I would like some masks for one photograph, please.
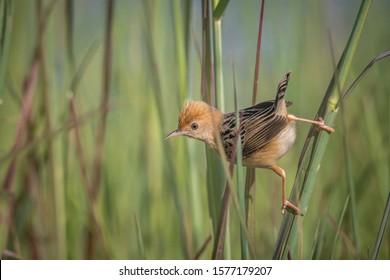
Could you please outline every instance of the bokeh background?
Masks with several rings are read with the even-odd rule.
[[[205,242],[213,235],[207,192],[205,144],[191,139],[174,138],[164,142],[164,136],[176,128],[181,105],[188,99],[201,100],[202,1],[167,1],[116,0],[112,2],[112,17],[108,20],[109,2],[100,0],[64,1],[38,1],[0,0],[2,29],[0,67],[0,239],[2,258],[45,259],[209,259],[213,244]],[[338,119],[318,175],[314,192],[302,226],[300,259],[363,259],[369,257],[375,242],[389,190],[390,59],[385,59],[372,68],[347,100],[344,110],[346,129]],[[301,117],[314,118],[352,28],[360,3],[354,0],[338,1],[277,1],[265,2],[261,56],[258,101],[274,98],[277,84],[285,72],[291,69],[292,74],[286,97],[294,103],[289,112]],[[219,109],[234,111],[233,82],[235,78],[240,109],[251,105],[258,27],[261,2],[252,0],[241,1],[231,0],[221,21],[223,58],[224,102]],[[272,256],[282,217],[280,210],[280,178],[269,170],[256,170],[255,232],[253,237],[257,258],[268,259]],[[375,56],[390,48],[389,14],[390,2],[385,0],[373,1],[347,80],[348,86]],[[279,163],[286,171],[288,194],[293,183],[301,150],[310,126],[299,122],[297,140],[292,149]],[[226,258],[240,259],[239,222],[232,210],[229,215]],[[352,226],[343,135],[348,135],[350,167],[356,197],[357,231]],[[390,235],[388,229],[379,254],[380,259],[390,259]],[[233,78],[233,64],[237,72]]]

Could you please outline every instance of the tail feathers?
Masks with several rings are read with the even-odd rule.
[[[275,99],[275,106],[277,110],[279,106],[282,101],[284,102],[284,100],[285,92],[286,92],[289,80],[291,74],[291,70],[287,72],[279,83],[277,90],[277,93]]]

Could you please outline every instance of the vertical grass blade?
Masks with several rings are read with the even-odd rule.
[[[221,205],[219,215],[216,220],[217,224],[215,231],[213,250],[212,255],[212,259],[217,260],[222,259],[224,252],[225,238],[226,234],[227,220],[229,205],[230,196],[231,192],[231,187],[227,184],[229,184],[229,181],[227,181],[225,187]]]
[[[298,193],[300,194],[300,206],[305,212],[307,208],[314,190],[314,182],[323,158],[330,135],[325,132],[316,132],[313,125],[312,126],[302,152],[297,174],[291,194],[290,199],[293,203],[297,201]],[[334,74],[318,111],[317,116],[324,116],[325,123],[332,127],[338,112],[336,105],[339,97],[338,86],[343,87],[364,25],[372,0],[363,0],[362,2],[350,36],[341,58],[337,66],[337,70]],[[297,217],[289,212],[283,219],[277,240],[273,257],[275,259],[287,259],[290,253],[293,259],[298,258],[297,253],[299,234],[298,220],[304,217]]]
[[[71,70],[73,71],[75,67],[74,43],[73,41],[74,35],[74,0],[69,0],[65,2],[65,29],[66,35],[67,49],[66,47],[67,56],[70,66]]]
[[[13,0],[5,0],[0,2],[0,107],[2,104],[1,95],[3,94],[5,86],[5,78],[7,71],[8,55],[9,51],[13,17]],[[11,222],[11,217],[12,211],[11,207],[13,204],[13,199],[10,195],[10,193],[1,193],[0,200],[0,211],[3,216],[3,221],[1,222],[0,233],[0,253],[3,253],[7,245],[8,236],[10,228]],[[6,180],[3,184],[1,181],[2,189],[9,188]],[[13,168],[11,168],[7,176],[14,173]]]
[[[254,168],[246,168],[245,193],[245,213],[246,223],[248,230],[254,238],[255,234],[256,217],[255,212],[255,194],[256,174]],[[257,43],[256,52],[255,66],[253,87],[252,98],[252,105],[255,105],[257,101],[258,91],[258,86],[260,66],[260,56],[262,33],[263,26],[264,10],[265,0],[262,0],[260,10],[260,15],[259,22]],[[255,251],[255,248],[252,248],[252,251]],[[251,204],[252,208],[249,207]]]
[[[223,208],[223,204],[228,202],[229,195],[226,192],[224,195],[224,187],[225,175],[220,161],[217,157],[214,152],[207,148],[206,149],[207,175],[207,191],[210,216],[213,224],[214,242],[214,248],[217,248],[219,243],[218,236],[221,236],[221,232],[218,228],[222,223],[225,228],[226,222],[220,221],[219,216],[223,217],[228,213],[224,213],[222,216],[220,212]],[[213,55],[212,48],[213,38],[211,26],[212,22],[212,11],[208,0],[203,0],[202,3],[202,80],[201,86],[203,99],[209,104],[216,107],[218,102],[217,100],[214,84],[215,69],[213,66]],[[212,255],[215,256],[216,249],[214,249]],[[225,230],[222,231],[222,236],[225,236]]]
[[[137,238],[137,242],[140,255],[141,259],[146,259],[147,257],[145,251],[144,241],[143,239],[142,232],[138,217],[134,214],[134,221],[136,233]]]
[[[13,16],[13,0],[5,0],[0,2],[0,92],[1,90],[0,97],[3,92],[5,85],[4,83],[7,69],[9,48],[10,46],[12,26]]]
[[[202,61],[201,59],[202,67],[201,91],[204,101],[212,105],[215,105],[214,93],[212,87],[212,69],[211,37],[209,9],[210,9],[209,4],[207,0],[203,0],[202,3]],[[213,227],[214,238],[217,232],[218,218],[218,214],[221,204],[220,199],[222,191],[219,182],[220,184],[219,176],[219,172],[217,169],[217,162],[213,154],[206,147],[207,176],[207,186],[209,213]]]
[[[336,244],[338,240],[340,233],[341,226],[343,222],[345,215],[346,212],[348,208],[348,204],[350,203],[350,195],[348,195],[344,204],[344,206],[339,218],[337,226],[337,230],[335,235],[334,237],[330,259],[334,259],[334,253],[336,248]]]
[[[239,212],[244,221],[246,222],[247,218],[246,209],[247,211],[246,203],[245,188],[243,176],[242,156],[242,152],[241,137],[239,133],[237,141],[237,159],[236,163],[237,179],[237,193],[239,205]],[[241,253],[241,258],[245,260],[249,260],[249,253],[247,236],[245,231],[247,231],[247,227],[246,223],[240,225],[240,231]],[[235,68],[233,63],[233,73],[234,93],[234,97],[236,120],[236,127],[237,131],[240,131],[240,120],[241,116],[240,116],[238,103],[237,96],[236,84],[235,73]]]
[[[217,18],[213,17],[213,40],[214,76],[215,81],[214,82],[215,91],[216,99],[216,105],[220,110],[224,111],[225,108],[224,101],[223,74],[222,55],[222,35],[221,24],[222,18],[221,16]],[[221,8],[219,5],[220,0],[213,0],[213,10],[218,6]],[[222,1],[226,3],[224,7],[225,9],[228,1]],[[223,14],[224,9],[221,9]],[[213,12],[214,13],[215,9]]]
[[[212,21],[213,32],[211,33],[212,37],[212,41],[213,51],[213,62],[214,92],[216,103],[214,105],[224,112],[225,106],[223,80],[222,50],[222,31],[221,27],[222,21],[222,16],[227,6],[228,1],[221,2],[220,0],[212,0],[212,10],[210,14]],[[230,233],[229,232],[229,222],[226,222],[226,229],[225,242],[224,254],[226,259],[231,259]],[[221,12],[219,17],[214,17],[215,10],[218,6]],[[220,172],[222,173],[222,168],[220,168]],[[219,6],[220,4],[224,6]]]
[[[114,0],[108,0],[107,5],[105,32],[105,41],[103,62],[102,71],[103,80],[100,104],[102,108],[107,108],[109,103],[112,68],[112,35],[114,11]],[[103,151],[106,131],[108,111],[103,109],[101,112],[100,118],[98,123],[97,132],[95,140],[95,147],[92,170],[91,188],[91,193],[92,195],[90,200],[93,216],[96,217],[96,199],[99,192],[102,174]],[[97,224],[93,223],[90,227],[89,231],[87,235],[88,236],[85,249],[85,255],[86,259],[91,259],[95,256],[95,252],[98,238],[102,231],[99,229]]]
[[[390,192],[389,192],[384,212],[382,218],[381,223],[376,240],[371,259],[376,260],[378,257],[383,238],[385,234],[387,225],[390,218]]]
[[[261,46],[262,32],[263,26],[264,10],[265,0],[262,0],[261,5],[260,11],[260,15],[258,31],[258,35],[256,53],[255,65],[254,78],[253,88],[252,99],[252,105],[255,105],[256,103],[258,92],[258,85],[260,66],[260,54]]]

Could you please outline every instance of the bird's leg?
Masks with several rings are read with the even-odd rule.
[[[287,117],[287,119],[291,120],[300,121],[311,123],[313,123],[317,125],[319,129],[325,130],[326,131],[330,133],[332,133],[336,131],[332,128],[326,125],[325,126],[324,120],[320,117],[317,121],[308,119],[300,118],[290,114],[288,114]]]
[[[282,178],[282,207],[281,209],[283,216],[286,208],[289,207],[294,210],[297,214],[303,216],[303,212],[296,206],[286,199],[285,188],[285,183],[286,175],[284,170],[280,167],[276,165],[272,165],[271,167],[268,167],[272,170]]]

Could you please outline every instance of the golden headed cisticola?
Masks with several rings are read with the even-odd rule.
[[[296,134],[295,121],[302,121],[317,124],[319,129],[322,129],[330,133],[335,131],[333,128],[326,126],[321,118],[317,121],[299,118],[292,115],[287,112],[287,107],[293,103],[284,100],[284,98],[291,72],[287,72],[279,83],[275,100],[269,100],[239,111],[240,121],[240,130],[242,153],[242,163],[244,166],[257,168],[267,168],[272,170],[282,178],[282,214],[288,206],[298,214],[303,214],[299,208],[286,199],[285,190],[285,181],[286,175],[284,170],[276,164],[277,160],[281,158],[291,147],[295,140]],[[214,151],[219,152],[217,145],[217,137],[220,137],[226,155],[229,160],[232,155],[237,132],[236,125],[236,116],[234,112],[225,114],[204,102],[196,101],[190,101],[185,104],[180,113],[178,120],[178,128],[167,135],[165,139],[178,135],[182,135],[197,139],[206,142]]]

